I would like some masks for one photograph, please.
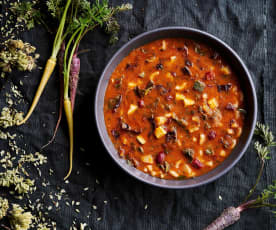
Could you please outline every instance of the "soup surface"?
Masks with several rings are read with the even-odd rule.
[[[119,155],[136,168],[153,176],[168,179],[182,179],[194,177],[204,174],[216,167],[227,158],[237,143],[242,132],[243,122],[243,96],[237,77],[225,60],[210,47],[192,40],[177,38],[170,38],[155,41],[133,50],[128,56],[124,58],[114,71],[110,79],[105,95],[104,110],[105,122],[108,133]]]

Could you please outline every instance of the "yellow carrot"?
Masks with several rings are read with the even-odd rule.
[[[29,118],[34,110],[47,83],[56,65],[56,61],[57,55],[60,49],[61,45],[64,40],[66,36],[66,31],[64,34],[64,28],[66,20],[67,12],[71,3],[72,0],[67,0],[57,31],[54,42],[51,56],[48,60],[46,64],[42,78],[34,98],[31,106],[25,118],[20,122],[16,125],[21,125],[25,123]]]
[[[70,175],[72,170],[73,162],[73,128],[73,114],[71,104],[71,102],[69,98],[65,98],[64,101],[64,107],[65,113],[67,120],[68,127],[69,133],[70,146],[69,163],[69,169],[67,174],[64,178],[65,181]]]
[[[37,90],[31,106],[25,118],[16,125],[21,125],[26,122],[31,115],[37,104],[44,89],[54,69],[56,65],[56,58],[52,57],[47,61],[43,74],[43,75],[38,88]]]

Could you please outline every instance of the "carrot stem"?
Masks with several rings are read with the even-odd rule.
[[[69,169],[67,174],[64,178],[65,181],[70,175],[72,171],[73,163],[73,128],[73,115],[72,111],[71,102],[69,98],[65,98],[64,101],[64,107],[65,113],[67,120],[68,127],[69,133],[70,146],[69,159]]]
[[[62,43],[64,39],[63,34],[63,32],[66,20],[67,12],[69,7],[71,3],[71,0],[67,0],[67,2],[61,19],[60,22],[56,36],[54,42],[53,46],[52,57],[57,57],[59,51]]]
[[[31,106],[25,118],[16,125],[21,125],[25,123],[29,118],[37,105],[41,95],[42,94],[45,87],[56,65],[56,58],[52,57],[47,61],[43,74],[43,75],[36,93]]]
[[[258,176],[254,185],[252,188],[253,189],[250,189],[249,193],[245,199],[244,202],[246,201],[251,197],[255,190],[261,178],[263,171],[264,167],[264,163],[265,163],[262,159],[261,166],[261,167],[259,171]]]

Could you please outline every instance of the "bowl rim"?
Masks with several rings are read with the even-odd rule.
[[[220,39],[213,35],[207,32],[197,29],[191,27],[179,26],[169,26],[167,27],[161,27],[148,31],[142,33],[136,36],[127,42],[117,51],[113,55],[106,65],[103,71],[97,84],[96,93],[95,91],[94,110],[95,120],[98,132],[103,145],[108,153],[118,166],[123,169],[126,173],[139,180],[147,184],[161,188],[174,189],[185,189],[197,187],[208,184],[216,180],[224,175],[230,171],[238,162],[242,158],[251,142],[253,136],[257,118],[257,111],[258,109],[256,92],[252,78],[250,73],[248,69],[243,61],[236,52],[230,46]],[[179,30],[187,32],[197,33],[204,37],[213,41],[220,44],[223,48],[228,50],[231,54],[238,62],[244,71],[249,83],[249,86],[252,92],[252,96],[253,102],[252,106],[253,108],[253,119],[250,125],[248,137],[245,142],[238,156],[228,165],[220,172],[207,179],[200,182],[194,184],[174,185],[162,184],[151,181],[141,177],[130,170],[122,164],[118,156],[113,155],[110,151],[105,141],[104,134],[99,122],[98,110],[102,108],[99,105],[98,100],[100,92],[101,85],[103,84],[104,78],[109,67],[113,62],[130,44],[134,43],[147,35],[154,34],[161,31],[171,31]],[[110,79],[111,73],[110,75],[108,79]],[[165,180],[164,178],[159,180]],[[205,174],[204,175],[208,174],[209,172]]]

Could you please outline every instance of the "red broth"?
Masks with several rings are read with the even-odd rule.
[[[124,58],[114,71],[110,79],[105,96],[104,110],[105,122],[108,133],[121,158],[125,158],[128,163],[140,170],[153,176],[166,179],[184,179],[199,176],[208,172],[216,167],[227,158],[237,143],[242,131],[244,117],[243,102],[243,95],[237,77],[228,64],[221,56],[210,47],[192,40],[177,38],[170,38],[155,41],[133,50],[128,56]]]

